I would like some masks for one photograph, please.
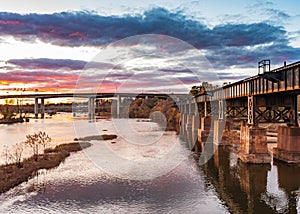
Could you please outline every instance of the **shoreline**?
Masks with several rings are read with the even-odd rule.
[[[61,144],[52,149],[46,149],[44,154],[40,154],[37,161],[34,160],[34,156],[23,160],[21,163],[21,167],[17,167],[15,163],[0,166],[0,194],[6,192],[12,188],[17,186],[22,183],[27,181],[31,178],[35,176],[37,172],[41,169],[52,169],[58,167],[69,155],[70,157],[71,152],[75,152],[80,151],[92,145],[91,143],[85,142],[77,143],[73,143]]]
[[[88,141],[97,140],[112,140],[117,138],[119,136],[112,134],[102,134],[104,135],[87,136],[83,138],[75,139],[74,138],[74,142],[60,144],[52,148],[45,149],[44,154],[38,154],[38,160],[36,161],[34,156],[25,159],[21,162],[19,168],[16,163],[12,163],[5,165],[0,165],[0,195],[5,192],[6,192],[12,188],[17,186],[22,183],[27,181],[35,176],[37,172],[41,169],[52,169],[58,167],[71,153],[80,151],[93,145]]]

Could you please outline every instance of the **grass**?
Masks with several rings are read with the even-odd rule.
[[[33,177],[36,172],[41,169],[49,169],[54,168],[60,165],[60,163],[64,161],[70,154],[70,152],[74,152],[79,151],[90,146],[90,143],[85,142],[83,143],[77,143],[63,144],[59,145],[52,149],[46,149],[44,154],[38,156],[38,160],[36,162],[33,157],[24,160],[21,164],[22,167],[18,167],[14,164],[4,165],[0,166],[0,194],[5,192],[14,187],[28,180]]]

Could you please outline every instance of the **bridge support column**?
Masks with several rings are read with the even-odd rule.
[[[186,141],[190,150],[194,149],[193,148],[192,130],[192,125],[193,121],[192,123],[193,118],[191,117],[193,117],[192,106],[192,100],[189,100],[188,104],[187,105],[186,112],[187,110],[187,120],[186,127],[187,135],[187,139]]]
[[[205,142],[209,140],[213,140],[212,139],[208,139],[210,131],[213,127],[211,126],[213,125],[212,122],[212,117],[210,116],[206,117],[204,117],[200,118],[200,128],[198,130],[198,141],[201,142]]]
[[[117,95],[117,110],[116,108],[117,112],[117,118],[120,118],[120,104],[121,102],[120,95]]]
[[[38,119],[38,114],[39,112],[38,113],[39,107],[38,109],[39,105],[38,102],[38,98],[35,98],[34,110],[35,118]]]
[[[192,115],[192,131],[191,129],[192,135],[192,150],[194,150],[197,154],[200,150],[199,146],[200,147],[198,143],[198,131],[200,123],[198,111],[197,113],[196,111],[194,115]]]
[[[225,102],[222,101],[224,100],[219,100],[218,109],[218,119],[216,120],[214,120],[214,126],[213,128],[214,132],[213,139],[213,143],[216,147],[217,146],[222,143],[221,142],[226,121],[225,120],[225,116],[224,111],[225,107],[226,109]]]
[[[279,126],[278,129],[277,148],[273,148],[273,158],[278,159],[288,163],[300,163],[300,128],[298,127],[287,127]]]
[[[268,154],[267,144],[266,129],[257,127],[241,126],[240,138],[241,144],[240,150],[238,154],[239,160],[240,158],[243,162],[250,163],[270,163],[271,161],[271,157],[269,153]]]
[[[223,132],[225,127],[225,123],[226,123],[224,119],[219,119],[221,120],[214,120],[214,132],[213,141],[214,145],[219,146],[217,145],[222,144],[222,140]]]
[[[188,118],[187,104],[186,103],[182,103],[181,105],[180,112],[181,116],[180,125],[180,139],[184,142],[188,141],[187,140],[187,131],[186,126]]]
[[[91,97],[90,97],[88,101],[88,118],[89,120],[93,120],[95,116],[95,98]]]
[[[186,127],[188,115],[185,113],[182,114],[181,125],[181,137],[182,141],[186,142],[187,138],[187,132]]]
[[[43,120],[45,113],[45,109],[44,98],[41,98],[41,104],[40,109],[41,117]]]
[[[192,115],[188,115],[187,119],[186,128],[186,141],[188,145],[188,147],[191,151],[193,148],[193,144],[192,140],[193,142],[192,135]]]

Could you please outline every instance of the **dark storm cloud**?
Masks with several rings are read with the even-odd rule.
[[[195,20],[190,19],[179,12],[171,12],[162,8],[156,8],[145,12],[141,15],[116,17],[118,16],[102,16],[87,12],[66,12],[50,14],[31,14],[23,15],[12,13],[0,13],[0,35],[12,35],[22,39],[31,40],[38,38],[46,42],[50,42],[54,44],[71,46],[88,45],[102,45],[130,36],[141,34],[148,34],[152,33],[159,34],[164,34],[181,39],[190,43],[198,48],[210,48],[218,46],[234,46],[253,45],[285,40],[285,31],[280,27],[271,26],[265,23],[243,24],[235,25],[231,24],[221,25],[210,29],[205,25]]]
[[[233,24],[231,23],[220,25],[210,28],[199,21],[190,18],[180,12],[171,12],[163,8],[154,8],[141,14],[118,16],[103,16],[89,12],[66,12],[50,14],[27,14],[23,15],[14,13],[0,13],[0,36],[13,36],[18,39],[28,41],[33,41],[39,39],[45,42],[63,46],[102,46],[126,37],[143,34],[162,34],[172,36],[187,42],[199,49],[203,50],[207,50],[207,57],[215,68],[225,68],[231,65],[237,65],[243,67],[251,65],[252,68],[256,62],[264,58],[270,59],[277,64],[283,59],[292,60],[296,59],[300,54],[300,48],[295,48],[290,46],[287,31],[282,27],[265,22],[246,24]],[[80,61],[76,61],[69,65],[71,69],[79,69],[84,66],[84,62]],[[56,63],[52,62],[44,62],[49,66],[58,66],[68,64],[68,62],[63,60]],[[282,19],[286,19],[290,16],[282,11],[267,11],[277,14]],[[39,65],[45,66],[44,63],[35,62]]]
[[[176,74],[183,73],[190,74],[193,72],[189,69],[181,68],[175,68],[173,69],[169,68],[165,68],[163,69],[159,69],[159,71],[166,73],[178,73]]]
[[[20,67],[30,69],[59,69],[63,67],[65,68],[69,68],[73,70],[79,70],[83,69],[87,62],[78,60],[62,59],[54,59],[41,58],[37,59],[12,59],[7,61],[8,63],[13,64]]]
[[[107,63],[99,62],[95,62],[93,61],[89,62],[80,60],[62,59],[37,58],[32,58],[34,59],[11,59],[6,62],[10,64],[23,68],[21,69],[26,69],[55,70],[61,69],[68,70],[81,70],[94,68],[101,69],[112,69],[116,70],[121,69],[121,66],[117,65],[117,66]],[[9,68],[13,69],[13,67],[11,66],[7,68]]]

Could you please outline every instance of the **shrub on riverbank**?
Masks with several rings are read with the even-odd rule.
[[[40,131],[37,133],[26,135],[26,142],[25,140],[24,144],[27,145],[32,148],[33,152],[34,159],[37,161],[37,159],[39,152],[39,146],[42,146],[44,150],[48,147],[50,142],[51,142],[51,138],[45,132]]]
[[[62,144],[57,146],[53,149],[46,149],[45,152],[47,156],[46,160],[44,155],[38,155],[37,158],[38,161],[35,160],[36,157],[33,156],[27,159],[23,160],[22,167],[15,166],[17,164],[12,164],[4,165],[0,166],[0,193],[5,192],[14,187],[24,182],[33,177],[36,172],[41,169],[49,169],[54,168],[60,165],[60,163],[64,161],[70,154],[70,152],[74,152],[79,151],[90,146],[90,143],[85,142],[83,143],[78,143]]]

